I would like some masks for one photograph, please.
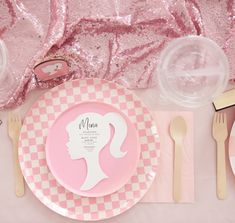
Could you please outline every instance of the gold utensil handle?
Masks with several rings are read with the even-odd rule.
[[[180,144],[176,143],[175,142],[174,159],[174,165],[173,182],[173,198],[175,202],[179,202],[181,199],[181,159],[182,159],[181,155],[182,151],[181,152],[182,146]]]
[[[225,199],[227,194],[226,176],[226,169],[225,152],[225,143],[223,142],[218,142],[217,145],[217,195],[219,199]]]
[[[25,191],[24,184],[24,179],[21,170],[19,162],[18,153],[18,142],[13,142],[13,159],[14,167],[15,183],[15,193],[17,197],[22,197],[24,195]]]

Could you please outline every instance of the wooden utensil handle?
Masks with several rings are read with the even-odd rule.
[[[13,143],[13,159],[14,167],[15,183],[15,192],[16,196],[21,197],[24,195],[24,179],[21,170],[19,162],[18,153],[18,143],[17,141]]]
[[[182,146],[180,144],[176,143],[175,142],[174,159],[174,165],[173,182],[173,197],[174,201],[179,202],[181,198],[181,159],[182,159],[181,155],[182,151],[181,152]]]
[[[227,192],[226,177],[226,169],[225,152],[225,143],[223,142],[218,142],[217,145],[217,195],[219,199],[225,199],[226,197]]]

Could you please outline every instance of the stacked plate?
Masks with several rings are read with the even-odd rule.
[[[140,201],[151,185],[156,175],[158,160],[160,152],[158,131],[154,121],[150,113],[140,100],[129,91],[113,82],[97,79],[84,79],[67,82],[45,93],[31,108],[25,118],[21,133],[19,153],[21,167],[28,186],[40,201],[55,212],[67,217],[80,220],[100,220],[115,216],[124,212]]]

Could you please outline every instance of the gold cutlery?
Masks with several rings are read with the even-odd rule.
[[[217,195],[219,199],[225,199],[226,197],[227,192],[226,179],[226,170],[225,151],[225,140],[226,140],[228,136],[227,123],[227,119],[226,114],[222,113],[215,113],[213,121],[213,126],[212,130],[214,139],[216,140],[217,146]]]
[[[20,167],[18,153],[18,144],[20,132],[22,124],[21,118],[19,114],[17,114],[9,113],[8,118],[8,134],[12,141],[13,151],[13,160],[14,166],[15,184],[15,192],[16,196],[21,197],[24,195],[24,181],[22,173]]]
[[[179,202],[181,199],[181,171],[182,153],[183,141],[186,135],[187,129],[186,123],[182,116],[177,116],[171,121],[170,126],[170,133],[171,137],[174,141],[174,161],[173,180],[173,197],[174,201]]]

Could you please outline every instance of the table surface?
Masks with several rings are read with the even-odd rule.
[[[222,201],[217,199],[216,194],[216,150],[215,143],[211,135],[211,126],[214,110],[212,105],[208,105],[194,110],[195,126],[195,143],[194,147],[195,159],[195,195],[196,199],[194,204],[170,204],[156,203],[152,204],[146,203],[140,203],[136,205],[128,211],[118,216],[111,219],[105,220],[102,222],[123,223],[127,223],[131,222],[140,223],[162,222],[167,223],[175,222],[186,223],[208,222],[235,223],[235,216],[234,212],[235,206],[235,180],[228,162],[227,163],[227,172],[228,194],[227,199]],[[0,145],[0,177],[1,181],[0,194],[0,216],[1,222],[8,223],[14,222],[23,223],[39,223],[54,222],[58,223],[71,222],[77,222],[77,221],[65,218],[53,212],[43,205],[32,193],[27,186],[24,198],[16,198],[14,191],[14,186],[12,152],[10,141],[5,139],[8,138],[7,131],[7,111],[1,111],[0,116],[3,123],[0,127],[0,141],[5,142]],[[152,110],[186,110],[169,103],[161,96],[156,88],[134,91],[138,96],[143,99],[147,106]],[[27,98],[26,102],[17,109],[23,116],[32,104],[44,91],[33,91]],[[233,108],[226,109],[228,115],[229,127],[230,130],[235,114]]]

